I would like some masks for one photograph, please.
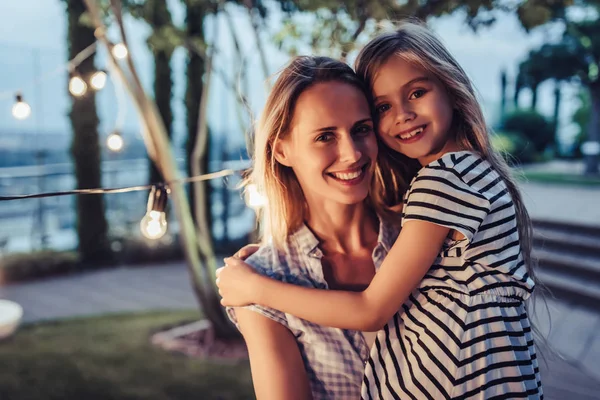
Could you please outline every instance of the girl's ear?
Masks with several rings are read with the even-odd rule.
[[[273,150],[275,159],[281,164],[288,167],[291,167],[290,159],[289,154],[290,150],[285,141],[281,140],[277,140],[274,146]]]

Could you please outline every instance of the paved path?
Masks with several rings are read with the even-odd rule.
[[[525,204],[532,218],[596,226],[600,226],[600,187],[581,186],[571,185],[561,185],[529,182],[520,184]]]

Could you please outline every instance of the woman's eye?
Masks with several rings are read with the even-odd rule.
[[[415,90],[410,96],[411,99],[416,99],[422,97],[426,92],[426,90],[422,89],[417,89],[419,90]]]
[[[390,108],[389,104],[383,104],[376,107],[376,112],[377,114],[381,114],[385,112],[390,109]]]
[[[354,132],[355,134],[365,136],[369,134],[373,131],[373,128],[369,125],[361,125],[356,128]]]
[[[322,134],[317,137],[316,137],[315,141],[320,142],[327,142],[331,140],[332,138],[332,134],[330,133],[325,133],[323,134]]]

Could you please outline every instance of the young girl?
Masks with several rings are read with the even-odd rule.
[[[368,288],[361,292],[327,291],[286,284],[257,274],[238,259],[226,259],[227,266],[218,271],[218,282],[224,305],[239,306],[254,303],[274,308],[316,323],[339,328],[378,332],[364,376],[362,398],[474,399],[542,398],[542,390],[532,333],[524,302],[534,290],[534,279],[530,258],[530,220],[506,165],[490,146],[485,122],[471,84],[466,74],[437,38],[423,26],[404,22],[396,32],[378,37],[362,50],[356,64],[357,72],[372,89],[380,139],[392,150],[418,160],[422,166],[404,197],[401,232]],[[385,204],[393,187],[387,186],[376,197],[391,211],[393,204]]]

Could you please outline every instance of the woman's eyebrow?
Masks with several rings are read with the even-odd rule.
[[[425,76],[419,76],[407,82],[401,86],[402,89],[409,86],[419,82],[428,82],[432,80],[429,77]],[[375,97],[373,101],[376,103],[378,101],[388,96],[384,95],[383,95],[381,96]]]
[[[359,125],[361,125],[367,123],[372,122],[372,118],[367,118],[360,120],[356,122],[353,124],[353,128]]]

